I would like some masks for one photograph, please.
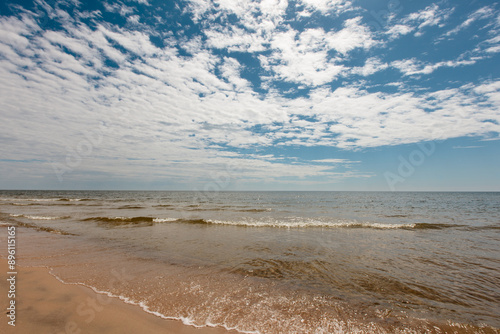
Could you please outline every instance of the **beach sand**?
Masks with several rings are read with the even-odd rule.
[[[7,261],[2,258],[0,263],[3,273],[0,283],[1,299],[1,305],[4,315],[0,322],[0,333],[47,333],[56,334],[69,333],[73,334],[84,333],[126,333],[211,334],[238,333],[234,331],[228,331],[222,328],[197,328],[185,325],[181,321],[163,319],[154,315],[147,313],[138,306],[128,304],[117,298],[112,298],[95,292],[90,288],[80,285],[63,284],[48,272],[48,268],[37,268],[17,267],[16,284],[16,316],[15,327],[8,325],[7,309],[9,301],[7,294],[9,290],[7,279]]]

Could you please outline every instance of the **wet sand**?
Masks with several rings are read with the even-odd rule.
[[[16,327],[8,325],[9,319],[6,315],[9,300],[7,296],[9,289],[6,278],[7,272],[7,261],[1,257],[0,263],[3,273],[0,281],[1,305],[4,314],[0,323],[0,333],[47,333],[56,334],[69,333],[73,334],[84,333],[151,333],[182,334],[212,334],[237,333],[233,331],[228,331],[222,328],[197,328],[185,325],[181,321],[163,319],[144,311],[140,307],[128,304],[116,298],[112,298],[95,292],[90,288],[80,285],[63,284],[48,272],[48,268],[31,268],[17,267],[16,288]]]

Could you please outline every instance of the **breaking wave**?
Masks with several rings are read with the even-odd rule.
[[[38,216],[19,214],[10,214],[11,217],[19,218],[26,218],[34,220],[49,220],[66,219],[71,217],[69,216]]]
[[[93,217],[82,219],[82,221],[94,221],[103,224],[120,226],[121,225],[152,225],[156,223],[171,223],[192,224],[215,225],[221,225],[247,227],[295,228],[349,228],[389,230],[394,229],[419,230],[438,230],[448,228],[460,227],[464,225],[423,223],[394,224],[371,222],[345,221],[338,221],[318,220],[305,218],[285,219],[266,219],[226,220],[205,219],[199,218],[195,219],[173,218],[169,217],[165,218],[161,218],[145,216],[139,216],[135,217]]]
[[[93,199],[85,198],[61,198],[57,200],[60,201],[75,202],[84,201],[90,201]]]
[[[461,225],[421,223],[399,224],[393,224],[370,222],[344,221],[326,221],[310,219],[302,219],[300,220],[287,221],[285,220],[257,220],[235,221],[207,220],[206,223],[210,224],[229,225],[239,226],[258,227],[296,228],[308,228],[312,227],[319,228],[358,228],[381,229],[441,229],[460,226]]]

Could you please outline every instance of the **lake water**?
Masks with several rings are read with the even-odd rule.
[[[497,333],[500,326],[500,193],[350,192],[210,192],[68,191],[0,191],[0,220],[5,225],[16,225],[25,232],[19,235],[18,242],[23,248],[19,265],[47,265],[65,283],[81,283],[143,307],[147,311],[168,318],[179,319],[194,326],[218,326],[256,333],[340,333],[344,332],[377,333],[446,332]]]

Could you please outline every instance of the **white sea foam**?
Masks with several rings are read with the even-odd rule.
[[[154,218],[153,221],[154,222],[156,223],[169,222],[177,221],[179,219],[175,218]]]
[[[82,282],[78,282],[72,283],[66,282],[57,275],[53,273],[52,269],[45,266],[45,268],[49,269],[49,273],[59,281],[63,284],[72,285],[80,285],[89,288],[98,294],[102,294],[107,296],[111,298],[117,298],[127,304],[141,307],[145,312],[167,320],[174,320],[181,321],[184,325],[191,326],[198,328],[209,327],[220,327],[224,328],[229,331],[234,330],[246,334],[260,334],[260,331],[246,331],[240,330],[236,327],[231,327],[224,324],[215,324],[207,321],[205,324],[201,325],[196,324],[195,320],[189,317],[179,316],[167,316],[159,312],[151,310],[149,306],[143,301],[138,302],[128,297],[121,295],[115,294],[111,292],[103,290],[100,290],[92,286]]]
[[[61,219],[65,217],[57,217],[41,216],[33,216],[29,215],[24,217],[35,220],[50,220]]]
[[[69,216],[38,216],[19,214],[10,214],[11,217],[21,217],[30,219],[35,220],[53,220],[69,218]]]
[[[389,224],[370,222],[346,221],[327,221],[303,218],[299,219],[295,219],[283,220],[277,219],[255,220],[251,219],[238,221],[212,220],[208,219],[207,222],[213,224],[255,227],[266,227],[289,228],[305,228],[309,227],[326,228],[361,228],[384,229],[410,229],[415,227],[415,224]]]
[[[2,200],[8,201],[6,200],[15,201],[24,201],[41,202],[45,202],[56,201],[59,199],[57,198],[44,198],[46,199],[38,198],[3,198]]]
[[[5,198],[0,198],[0,201],[24,202],[45,202],[64,201],[68,201],[72,202],[77,201],[84,201],[89,199],[75,198],[17,198],[13,198],[3,197]]]

